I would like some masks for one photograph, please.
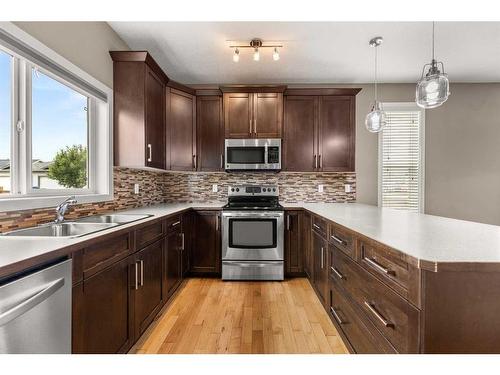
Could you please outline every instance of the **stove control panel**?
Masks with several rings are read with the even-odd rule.
[[[279,196],[279,191],[278,186],[274,185],[261,185],[263,186],[255,185],[239,185],[235,186],[228,186],[228,196]]]

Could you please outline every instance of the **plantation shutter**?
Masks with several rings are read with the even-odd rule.
[[[420,179],[421,159],[420,140],[421,112],[417,110],[402,110],[400,111],[386,111],[386,115],[387,123],[381,134],[382,139],[381,146],[382,153],[381,158],[381,202],[383,207],[407,210],[418,212],[420,211],[420,195],[421,183]]]

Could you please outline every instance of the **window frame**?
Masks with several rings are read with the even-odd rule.
[[[55,206],[62,200],[71,195],[75,195],[78,203],[93,203],[113,200],[112,132],[112,89],[98,81],[14,25],[8,22],[0,22],[0,28],[6,31],[67,70],[107,94],[107,102],[102,101],[52,72],[18,55],[0,43],[0,49],[13,57],[12,69],[11,106],[11,166],[10,170],[11,184],[11,192],[0,197],[0,212],[25,209],[31,209]],[[87,147],[88,153],[87,168],[88,188],[74,189],[33,189],[32,182],[32,131],[31,107],[32,91],[32,68],[36,68],[43,74],[72,89],[88,98]],[[23,130],[18,132],[18,127],[21,122]]]
[[[418,197],[418,213],[425,213],[425,109],[418,107],[415,102],[385,102],[381,104],[383,110],[388,112],[395,111],[407,111],[418,112],[420,113],[419,136],[419,153],[418,190],[419,188]],[[383,192],[382,185],[383,159],[383,139],[382,135],[384,130],[378,134],[378,206],[383,207],[382,203],[383,201],[382,196]]]

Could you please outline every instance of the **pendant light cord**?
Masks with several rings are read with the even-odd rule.
[[[377,104],[378,100],[378,85],[377,87],[378,79],[377,69],[378,61],[378,46],[376,46],[374,47],[375,51],[375,65],[374,69],[375,83],[375,105]]]
[[[433,21],[432,24],[432,61],[436,60],[435,59],[435,21]]]

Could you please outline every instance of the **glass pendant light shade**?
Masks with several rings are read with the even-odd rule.
[[[416,91],[416,104],[422,108],[429,109],[438,107],[448,100],[449,93],[449,81],[448,76],[440,71],[437,67],[438,64],[442,64],[433,60],[431,64],[428,72],[424,77],[423,73],[421,79],[417,82]]]
[[[238,48],[236,48],[233,55],[233,62],[237,63],[238,61],[239,63],[239,52]]]
[[[373,133],[377,133],[381,131],[386,124],[386,116],[384,111],[383,111],[379,102],[375,102],[371,112],[366,115],[365,121],[365,125],[367,130]]]

